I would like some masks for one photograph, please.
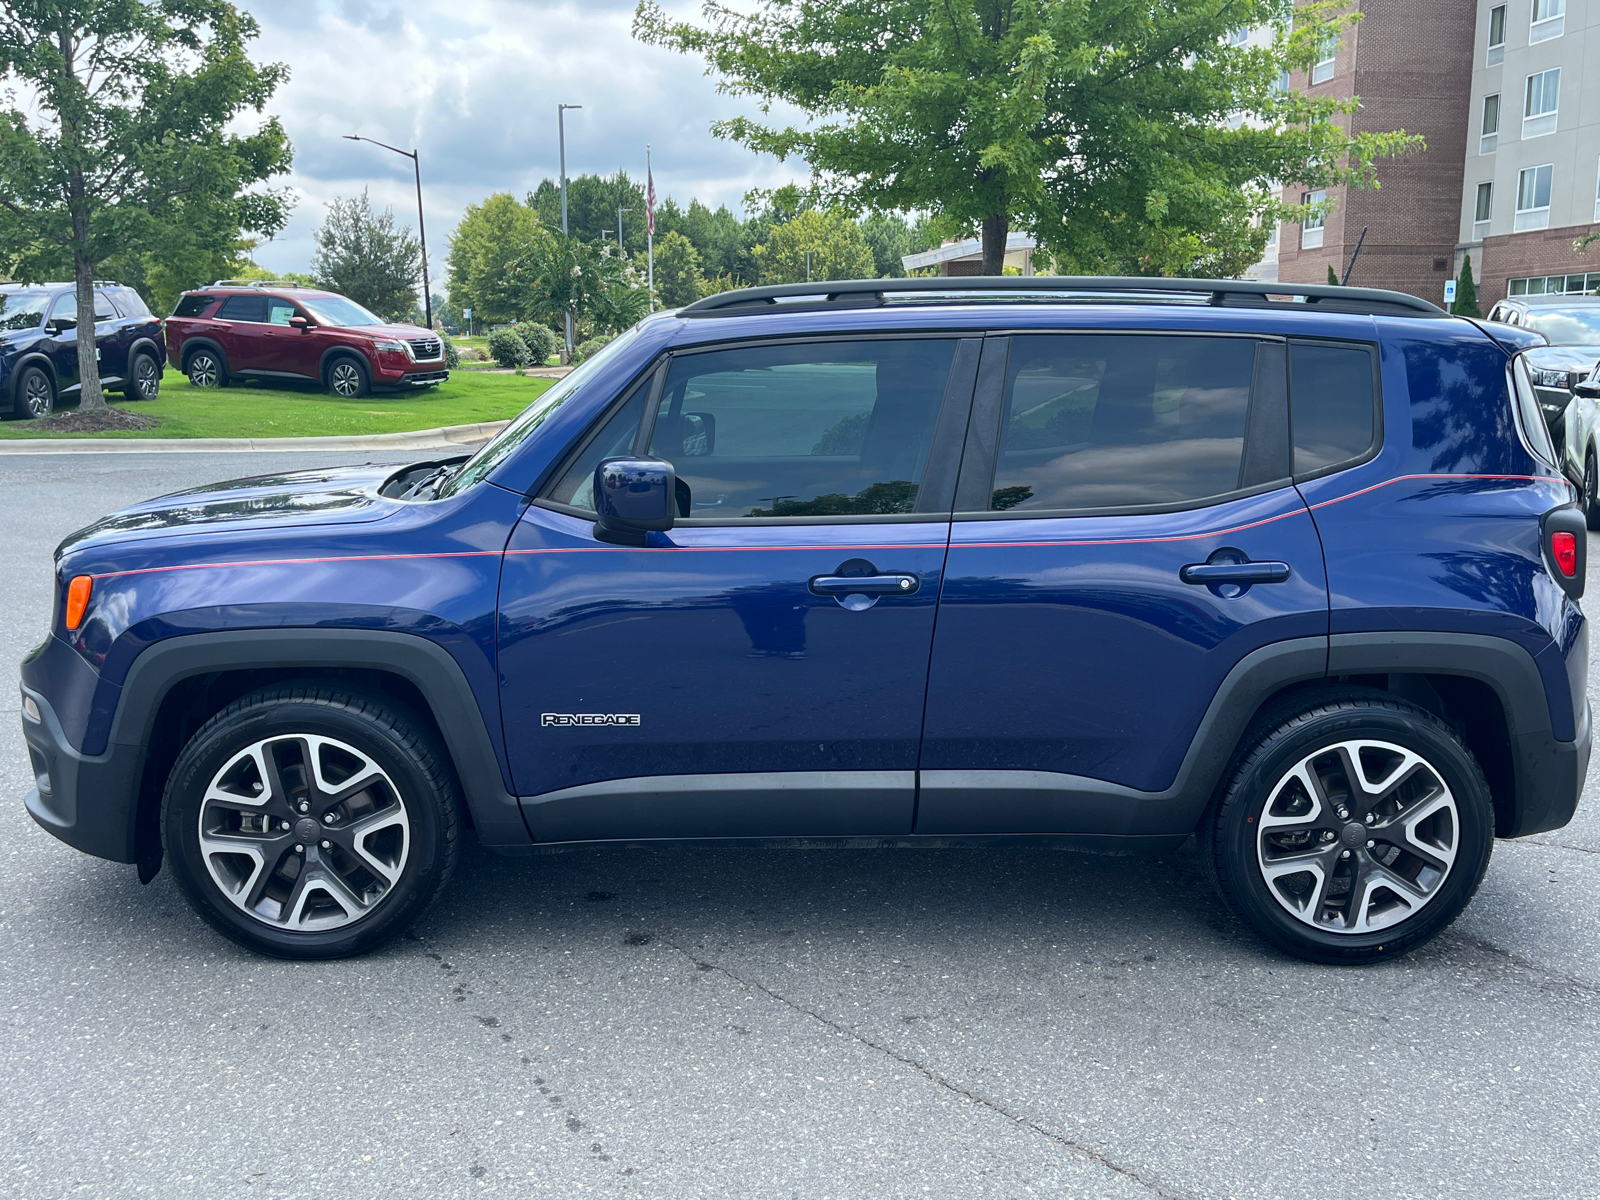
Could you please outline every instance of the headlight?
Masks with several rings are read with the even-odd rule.
[[[374,339],[373,344],[378,351],[385,351],[403,354],[407,353],[408,348],[405,342],[393,339]]]
[[[1564,388],[1568,386],[1568,376],[1566,371],[1562,371],[1543,369],[1535,369],[1532,373],[1534,383],[1540,386]]]

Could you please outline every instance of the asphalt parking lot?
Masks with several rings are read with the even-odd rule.
[[[1049,851],[587,850],[512,861],[470,851],[450,892],[409,938],[365,960],[305,966],[250,957],[191,916],[166,873],[141,888],[132,868],[83,857],[38,829],[21,808],[29,777],[15,715],[0,722],[0,1194],[13,1197],[340,1197],[519,1195],[828,1200],[863,1197],[1326,1197],[1600,1197],[1600,800],[1593,782],[1570,828],[1498,846],[1479,896],[1452,930],[1406,960],[1370,969],[1314,967],[1273,953],[1232,919],[1202,881],[1192,850],[1155,862]],[[0,680],[43,635],[50,606],[50,550],[63,535],[123,503],[208,480],[329,461],[315,456],[170,454],[0,457]]]

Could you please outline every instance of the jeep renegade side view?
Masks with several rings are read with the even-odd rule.
[[[153,875],[166,863],[199,913],[226,936],[268,954],[314,959],[366,951],[405,930],[450,878],[465,829],[507,855],[566,844],[664,839],[869,846],[1025,841],[1160,855],[1192,838],[1231,908],[1278,948],[1313,960],[1360,963],[1407,952],[1449,925],[1478,888],[1495,840],[1549,831],[1571,820],[1589,760],[1584,517],[1559,469],[1521,355],[1539,335],[1457,318],[1400,293],[1290,284],[1064,278],[836,282],[731,291],[643,321],[544,395],[471,459],[246,479],[168,496],[111,515],[60,545],[52,633],[22,666],[22,719],[37,784],[25,804],[41,826],[70,844]]]

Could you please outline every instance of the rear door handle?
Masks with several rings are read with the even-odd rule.
[[[808,587],[813,594],[831,596],[854,594],[875,595],[912,595],[920,589],[920,581],[917,575],[892,573],[864,576],[819,575],[809,580]]]
[[[1231,583],[1236,584],[1278,583],[1287,581],[1291,576],[1291,569],[1287,563],[1270,561],[1249,561],[1245,562],[1213,562],[1184,565],[1180,571],[1180,578],[1184,583],[1201,585]]]

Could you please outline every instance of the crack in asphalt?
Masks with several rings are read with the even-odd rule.
[[[1541,977],[1545,982],[1528,981],[1530,985],[1543,992],[1578,992],[1593,996],[1600,995],[1600,985],[1546,967],[1477,935],[1451,930],[1450,940],[1467,945],[1486,955],[1500,960],[1526,975]]]
[[[1551,848],[1558,848],[1588,854],[1600,854],[1600,848],[1587,847],[1565,842],[1554,841],[1532,838],[1517,839],[1524,844],[1541,846]]]
[[[757,991],[835,1032],[872,1049],[917,1072],[932,1083],[990,1111],[1073,1152],[1083,1155],[1119,1176],[1137,1184],[1165,1200],[1190,1200],[1188,1194],[1175,1191],[1127,1166],[1117,1163],[1098,1151],[1010,1109],[1000,1102],[967,1089],[928,1066],[796,1002],[761,983],[745,979],[723,966],[703,960],[668,938],[656,934],[657,940],[683,957],[699,970],[716,972],[748,990]]]

